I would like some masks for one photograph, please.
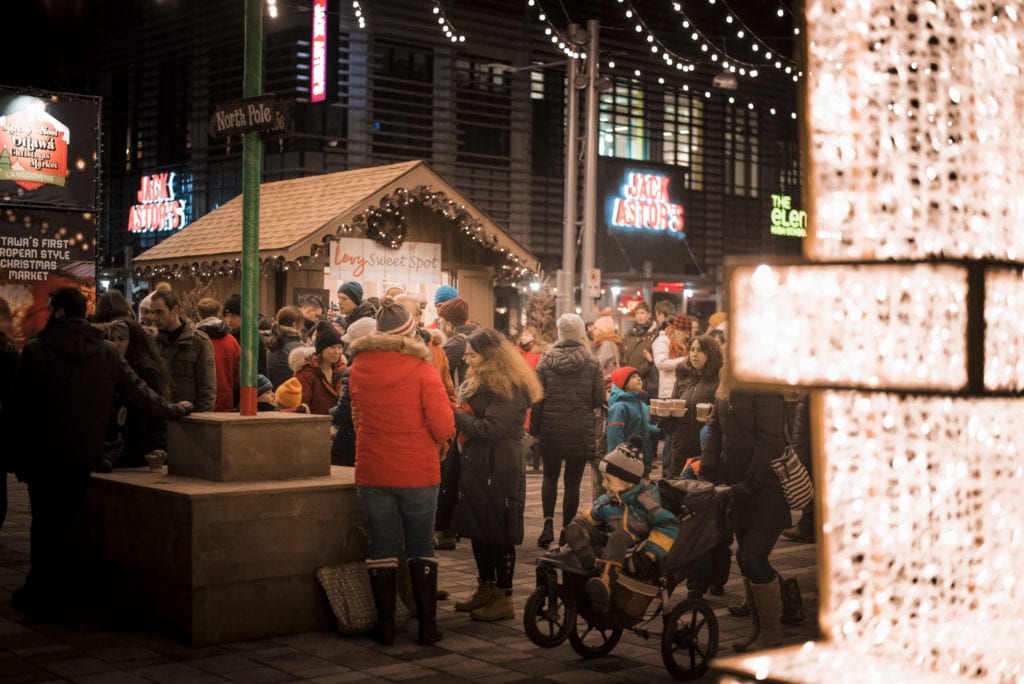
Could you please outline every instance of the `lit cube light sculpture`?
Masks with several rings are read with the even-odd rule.
[[[729,357],[737,379],[752,386],[814,388],[815,468],[818,489],[822,642],[714,661],[712,667],[728,681],[853,682],[1024,682],[1024,352],[1024,78],[1024,8],[1010,4],[959,0],[947,2],[807,0],[807,66],[808,198],[810,229],[803,262],[731,263]]]

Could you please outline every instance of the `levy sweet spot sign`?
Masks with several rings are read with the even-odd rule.
[[[390,249],[373,240],[354,238],[343,238],[331,244],[331,276],[338,284],[346,281],[373,282],[378,281],[433,284],[441,282],[441,245],[433,243],[404,242],[398,249]]]

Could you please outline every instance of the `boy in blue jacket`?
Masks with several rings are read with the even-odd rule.
[[[607,449],[612,450],[619,445],[625,443],[630,436],[638,436],[642,441],[642,447],[644,470],[644,478],[649,474],[655,457],[657,440],[661,433],[659,428],[651,422],[649,409],[643,389],[643,380],[636,368],[629,366],[624,366],[611,373],[612,385],[610,392],[606,431],[607,437]]]

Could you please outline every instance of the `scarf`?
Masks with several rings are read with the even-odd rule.
[[[602,344],[606,341],[610,341],[621,347],[623,342],[620,336],[615,331],[594,331],[594,343],[596,347]]]
[[[670,358],[675,358],[686,357],[688,353],[686,348],[677,342],[674,333],[681,330],[670,324],[666,330],[666,335],[669,341],[669,354]]]

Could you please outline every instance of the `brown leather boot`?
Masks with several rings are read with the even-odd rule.
[[[478,579],[478,587],[470,597],[463,601],[456,602],[454,606],[455,610],[461,612],[470,612],[491,602],[495,595],[495,585],[493,581],[482,581]]]
[[[512,589],[503,589],[495,586],[493,589],[492,600],[486,604],[471,611],[470,615],[473,620],[484,621],[492,621],[508,619],[513,619],[515,616],[512,598]]]

